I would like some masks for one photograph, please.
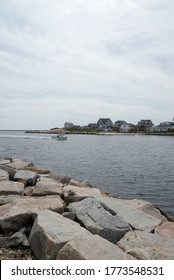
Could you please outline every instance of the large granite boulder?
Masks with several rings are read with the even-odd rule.
[[[63,184],[59,183],[56,181],[54,179],[41,177],[39,181],[36,184],[32,194],[34,196],[39,196],[56,195],[62,195],[63,191]]]
[[[167,221],[167,218],[163,215],[161,214],[160,210],[156,209],[153,205],[152,203],[146,201],[135,199],[128,200],[124,199],[125,200],[121,199],[120,198],[120,202],[133,208],[136,209],[140,210],[156,218],[161,220],[163,222]]]
[[[0,221],[0,227],[1,229],[4,233],[9,232],[14,232],[24,226],[32,223],[33,219],[33,217],[37,211],[42,210],[48,209],[56,212],[61,213],[64,211],[64,203],[59,196],[55,196],[51,197],[47,196],[47,197],[38,198],[26,197],[14,200],[10,203],[0,206],[0,214],[1,212]]]
[[[173,241],[174,243],[174,222],[168,222],[164,223],[160,225],[155,228],[155,233],[159,234],[159,235],[164,237],[168,239]]]
[[[9,176],[8,172],[2,169],[0,169],[0,181],[7,180],[9,180]]]
[[[69,186],[65,186],[63,190],[63,193],[65,201],[66,202],[68,203],[75,202],[82,200],[89,197],[93,197],[97,195],[100,195],[100,190],[95,188],[84,188],[71,185],[67,185]]]
[[[26,169],[24,168],[28,167],[29,163],[26,162],[22,160],[17,158],[14,158],[9,161],[11,162],[6,164],[6,165],[12,168],[20,170],[21,169]]]
[[[136,258],[142,260],[173,260],[174,258],[174,242],[163,237],[157,234],[154,234],[141,231],[129,231],[117,244],[124,252],[130,254]]]
[[[87,235],[89,236],[81,237],[77,238],[70,241],[58,252],[56,259],[59,260],[126,260],[131,260],[136,259],[133,257],[125,253],[119,248],[105,239],[97,235]]]
[[[34,186],[36,183],[38,176],[39,175],[35,172],[30,171],[26,170],[18,170],[15,175],[14,178],[14,180],[19,181],[19,180],[26,181],[27,183],[27,185]]]
[[[89,230],[91,233],[100,235],[102,237],[113,243],[115,243],[121,239],[130,228],[130,226],[122,220],[122,219],[115,215],[113,215],[108,211],[106,211],[102,205],[97,201],[93,198],[87,198],[81,201],[69,204],[68,209],[69,211],[74,212],[79,223]]]
[[[65,218],[61,215],[48,210],[43,211],[39,211],[36,218],[30,234],[29,239],[30,246],[36,258],[41,260],[44,259],[55,259],[60,249],[68,242],[79,237],[87,237],[90,233],[86,229],[82,227],[77,223],[69,219]]]
[[[24,191],[24,183],[20,182],[18,182],[3,180],[5,181],[0,181],[0,195],[14,195],[12,194],[18,195],[22,195]]]
[[[111,212],[111,213],[116,214],[124,221],[128,223],[133,229],[135,229],[148,232],[152,232],[156,226],[162,223],[164,219],[153,217],[153,216],[135,208],[128,205],[124,206],[126,205],[118,199],[116,198],[101,196],[102,195],[94,197],[104,206],[105,210],[106,209]]]

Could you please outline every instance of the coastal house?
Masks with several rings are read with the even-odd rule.
[[[97,128],[101,130],[108,131],[112,130],[113,128],[113,123],[110,118],[100,118],[97,123]]]
[[[137,130],[140,131],[144,132],[145,131],[151,131],[153,126],[154,126],[154,125],[151,120],[147,119],[149,120],[142,120],[138,122],[137,126]]]
[[[89,123],[87,127],[85,128],[90,129],[97,129],[98,128],[97,123]]]
[[[119,132],[126,133],[134,132],[135,130],[135,125],[134,125],[130,123],[123,123],[120,125]]]
[[[73,129],[74,125],[72,122],[65,122],[64,125],[64,129]]]
[[[161,123],[153,128],[153,131],[156,132],[167,132],[174,131],[174,122],[161,122]]]

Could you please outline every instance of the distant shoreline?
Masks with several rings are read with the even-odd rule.
[[[64,134],[77,135],[96,135],[111,136],[128,135],[132,135],[132,136],[136,135],[140,135],[157,136],[174,136],[174,132],[153,132],[139,133],[133,132],[133,133],[115,132],[93,131],[74,131],[70,131],[62,129],[58,129],[54,130],[26,130],[25,133],[30,133],[47,134],[58,134],[63,132]]]

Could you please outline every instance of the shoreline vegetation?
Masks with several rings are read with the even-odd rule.
[[[68,130],[62,129],[56,128],[58,129],[40,130],[26,130],[25,133],[29,133],[44,134],[57,134],[62,133],[67,134],[78,135],[103,135],[110,136],[127,135],[139,135],[164,136],[174,136],[174,132],[136,132],[117,132],[111,131],[93,130],[84,129],[78,130],[74,129]]]
[[[122,199],[100,191],[100,189],[94,187],[87,181],[81,182],[67,175],[56,174],[47,169],[42,169],[37,167],[32,163],[28,163],[20,159],[8,157],[0,158],[0,259],[23,259],[44,260],[48,259],[59,260],[123,260],[127,259],[134,260],[174,260],[174,222],[170,220],[165,213],[154,207],[150,202],[134,199]]]

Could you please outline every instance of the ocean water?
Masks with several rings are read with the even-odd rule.
[[[130,199],[135,198],[149,201],[166,213],[172,218],[174,218],[174,137],[134,135],[99,136],[93,135],[68,135],[68,141],[59,141],[46,134],[27,134],[22,131],[0,131],[0,157],[9,156],[20,158],[28,162],[32,162],[38,167],[47,168],[58,174],[67,174],[78,180],[88,180],[93,186],[117,196]]]

